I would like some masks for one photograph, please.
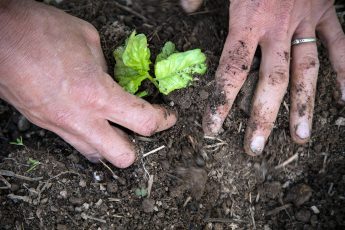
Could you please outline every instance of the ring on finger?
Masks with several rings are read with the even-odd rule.
[[[315,38],[314,38],[310,37],[312,38],[297,38],[293,40],[292,39],[291,45],[293,45],[291,46],[300,44],[304,43],[308,43],[315,42],[318,40]]]

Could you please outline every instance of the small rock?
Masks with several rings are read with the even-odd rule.
[[[144,212],[147,213],[153,212],[155,207],[155,202],[154,200],[149,198],[145,198],[142,203],[142,207]]]
[[[23,132],[28,130],[30,127],[30,122],[22,115],[20,115],[17,126],[18,126],[19,131]]]
[[[116,193],[118,191],[118,187],[116,183],[110,183],[112,182],[108,183],[107,184],[106,189],[108,193]]]
[[[42,199],[41,199],[40,203],[42,204],[46,204],[48,202],[48,198],[44,198]]]
[[[307,223],[309,222],[311,216],[311,212],[308,210],[302,210],[298,211],[295,215],[295,216],[297,220],[302,222]]]
[[[344,117],[340,117],[335,121],[335,125],[340,126],[345,126],[345,118]]]
[[[311,206],[311,210],[315,213],[313,214],[319,214],[320,213],[319,209],[315,206]]]
[[[103,201],[102,199],[99,199],[95,204],[96,207],[98,207],[102,205]]]
[[[62,198],[66,199],[67,197],[67,191],[65,190],[61,190],[63,191],[59,191],[61,192],[59,193]]]
[[[50,206],[50,210],[53,212],[57,212],[58,210],[59,209],[54,206]]]
[[[85,202],[83,200],[82,198],[74,197],[70,197],[69,200],[69,202],[73,204],[74,205],[80,205]]]
[[[205,162],[203,158],[202,157],[198,155],[195,160],[196,164],[200,167],[204,167],[205,166]]]
[[[86,188],[86,181],[82,179],[79,181],[79,186],[84,188],[85,186]]]
[[[287,193],[286,200],[288,202],[293,202],[297,207],[300,206],[306,202],[311,198],[312,194],[312,189],[307,185],[303,184],[299,184],[295,186]]]
[[[87,210],[89,209],[90,205],[88,203],[84,203],[83,206],[84,209]]]
[[[100,182],[104,180],[104,173],[100,171],[94,171],[93,173],[93,177],[96,182]]]

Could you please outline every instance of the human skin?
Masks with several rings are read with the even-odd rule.
[[[57,134],[69,143],[90,160],[96,162],[101,158],[105,158],[114,165],[121,168],[127,167],[133,163],[136,157],[134,147],[125,133],[118,128],[110,125],[109,121],[129,129],[141,135],[148,136],[171,127],[176,121],[176,115],[159,106],[151,104],[124,91],[107,73],[106,63],[101,49],[99,34],[91,24],[69,15],[58,9],[30,0],[0,0],[0,97],[14,106],[33,123]]]
[[[316,32],[328,51],[330,60],[337,75],[336,81],[335,98],[336,102],[345,105],[345,36],[338,19],[333,5],[334,1],[328,0],[292,0],[288,1],[274,0],[231,0],[229,12],[229,31],[215,75],[216,83],[216,93],[212,96],[203,118],[203,128],[206,135],[217,135],[232,106],[237,95],[246,80],[256,48],[260,46],[262,54],[259,75],[259,79],[252,103],[251,114],[247,126],[244,142],[244,149],[247,154],[254,156],[262,153],[275,121],[282,101],[287,89],[290,80],[291,89],[290,94],[290,131],[292,138],[296,143],[302,144],[307,143],[311,135],[312,123],[319,64],[316,43],[305,43],[291,47],[291,41],[296,38],[305,38],[316,37]],[[189,12],[200,4],[201,0],[181,0],[181,5]]]

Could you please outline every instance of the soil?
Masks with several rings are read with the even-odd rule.
[[[113,176],[103,164],[91,164],[59,137],[31,124],[12,107],[4,102],[0,102],[0,211],[0,229],[198,229],[345,229],[345,144],[344,107],[338,107],[333,98],[335,86],[335,75],[327,58],[326,50],[319,44],[320,68],[311,142],[305,145],[297,145],[290,139],[287,107],[283,105],[263,155],[259,157],[251,157],[245,154],[242,147],[252,92],[256,83],[260,53],[255,58],[251,68],[250,77],[223,126],[223,130],[216,139],[204,138],[201,126],[201,120],[207,99],[213,95],[214,75],[227,33],[228,1],[222,0],[206,1],[197,13],[186,15],[178,5],[177,1],[162,0],[128,1],[129,5],[122,1],[68,0],[56,6],[91,23],[100,31],[103,49],[112,74],[114,63],[111,51],[123,42],[130,32],[134,29],[147,35],[154,57],[166,41],[173,41],[180,51],[199,47],[207,54],[209,67],[206,75],[198,78],[191,87],[173,93],[166,97],[154,93],[146,100],[168,106],[179,112],[179,122],[172,128],[148,138],[129,133],[139,148],[139,160],[128,169],[120,170],[108,165],[118,177]],[[163,145],[167,147],[143,159],[142,155]],[[284,167],[276,167],[294,155],[299,157]],[[24,146],[8,144],[19,137],[23,137]],[[34,169],[28,162],[29,158],[40,162]],[[289,106],[289,92],[283,102]],[[118,4],[124,5],[137,13],[130,12]],[[153,187],[147,195],[149,183]]]

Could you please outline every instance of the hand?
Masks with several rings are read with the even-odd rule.
[[[329,56],[337,76],[337,99],[340,104],[345,104],[345,37],[335,12],[333,1],[323,0],[304,0],[286,1],[274,0],[270,1],[258,0],[250,1],[232,0],[230,6],[229,33],[224,46],[215,78],[217,83],[215,94],[211,99],[203,119],[204,132],[208,135],[213,135],[218,133],[233,104],[235,98],[246,79],[257,45],[261,47],[262,54],[259,80],[252,104],[251,116],[247,128],[244,143],[244,149],[250,155],[256,155],[261,154],[273,127],[280,105],[285,94],[289,80],[289,69],[291,73],[291,90],[290,127],[291,135],[294,141],[301,144],[305,143],[309,140],[311,132],[316,86],[319,64],[316,43],[305,43],[291,47],[291,40],[297,38],[304,38],[315,37],[315,30],[329,51]]]
[[[32,122],[43,128],[53,131],[73,146],[90,160],[96,161],[103,157],[116,166],[122,168],[131,165],[135,159],[134,149],[127,137],[121,130],[110,125],[108,121],[110,121],[146,136],[171,127],[176,121],[176,117],[161,107],[152,105],[141,99],[127,93],[106,73],[106,63],[100,45],[100,39],[98,33],[93,26],[86,22],[66,14],[60,10],[32,1],[0,1],[0,96],[13,105]]]

